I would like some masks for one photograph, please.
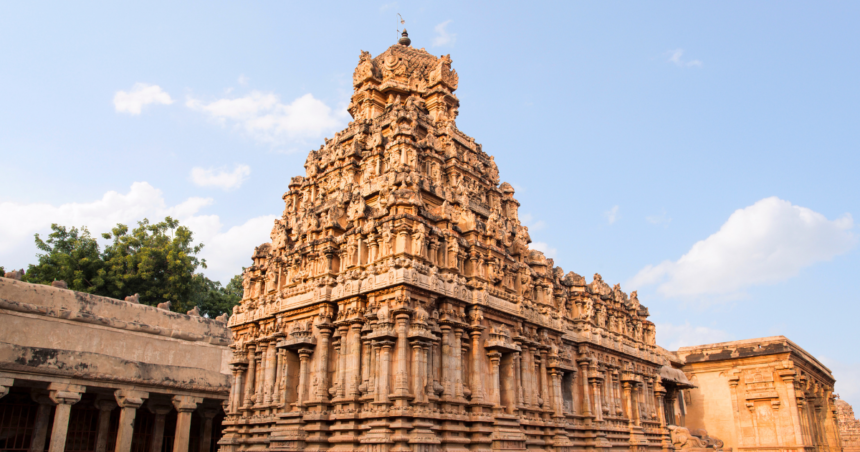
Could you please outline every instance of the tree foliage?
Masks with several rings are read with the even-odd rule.
[[[185,312],[197,305],[203,314],[213,317],[231,311],[242,297],[241,275],[235,276],[225,288],[197,272],[198,268],[206,268],[206,261],[197,257],[204,244],[194,244],[192,231],[175,220],[167,216],[162,222],[151,223],[145,218],[131,231],[127,225],[119,224],[108,233],[101,234],[103,238],[110,241],[101,252],[98,242],[85,227],[78,229],[53,224],[47,241],[35,234],[36,245],[42,253],[37,255],[38,264],[29,266],[25,279],[29,282],[47,284],[57,280],[65,280],[71,290],[122,299],[128,295],[139,294],[141,303],[153,305],[170,300],[174,311]]]
[[[97,240],[91,236],[86,227],[69,229],[64,226],[51,224],[52,231],[45,240],[35,233],[35,241],[37,248],[45,254],[37,254],[38,264],[29,266],[24,279],[30,282],[48,284],[56,280],[66,281],[69,289],[94,294],[103,294],[105,286],[104,273],[105,263],[102,259]]]

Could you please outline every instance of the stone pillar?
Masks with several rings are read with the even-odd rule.
[[[526,344],[521,345],[522,351],[521,362],[520,360],[521,368],[520,372],[521,374],[521,382],[523,398],[523,404],[526,406],[530,406],[533,404],[531,394],[533,384],[529,376],[529,369],[531,368],[530,359],[531,352]]]
[[[174,396],[172,402],[177,411],[177,422],[175,432],[173,452],[188,452],[192,412],[196,409],[198,404],[202,402],[202,398],[187,396]]]
[[[547,369],[546,365],[547,361],[547,350],[541,350],[540,373],[540,379],[541,397],[544,402],[543,408],[546,409],[551,403],[551,396],[549,393],[547,377]]]
[[[85,389],[85,386],[57,383],[51,383],[48,388],[50,398],[56,405],[50,443],[49,448],[49,452],[63,452],[65,448],[66,439],[71,406],[79,401]]]
[[[266,386],[265,381],[267,373],[267,350],[270,348],[266,342],[261,342],[257,345],[260,352],[260,357],[257,364],[255,380],[256,383],[255,388],[255,396],[254,405],[259,406],[263,404],[265,399],[265,388]]]
[[[454,394],[457,399],[463,399],[464,396],[462,376],[463,372],[462,365],[462,344],[461,340],[463,333],[462,329],[458,328],[454,330],[454,342],[452,346],[452,352],[454,364]]]
[[[425,404],[427,401],[426,386],[426,376],[425,374],[427,366],[424,357],[424,341],[416,340],[411,341],[412,351],[412,392],[415,398],[413,403],[420,404]]]
[[[242,388],[241,379],[241,368],[234,364],[230,366],[233,376],[233,381],[229,396],[229,402],[228,413],[236,413],[240,407],[239,396]]]
[[[633,412],[633,406],[631,390],[631,383],[627,381],[623,381],[623,397],[626,409],[625,410],[628,417],[629,423],[631,426],[635,424]]]
[[[250,409],[255,399],[255,393],[254,391],[255,387],[256,365],[256,347],[252,344],[248,346],[248,368],[245,380],[244,397],[244,401],[242,407],[244,409]]]
[[[335,343],[333,347],[337,364],[336,365],[335,380],[334,385],[336,388],[335,398],[341,399],[345,397],[346,375],[347,343],[348,325],[340,325],[338,328],[339,340]]]
[[[659,376],[655,379],[654,398],[655,407],[660,425],[660,431],[661,443],[663,450],[669,450],[672,444],[670,438],[667,427],[664,404],[664,398],[667,392],[660,382]]]
[[[263,402],[266,406],[273,402],[273,394],[276,380],[277,362],[277,350],[274,342],[269,343],[264,351],[265,356],[261,357],[265,360],[264,371],[264,395]]]
[[[492,397],[490,401],[493,404],[494,408],[501,408],[500,389],[500,383],[499,379],[500,375],[500,362],[503,355],[497,351],[491,351],[487,354],[490,361],[490,377]]]
[[[329,326],[321,325],[319,328],[319,342],[317,346],[318,356],[317,360],[318,364],[317,375],[319,379],[319,385],[316,392],[316,397],[318,402],[328,402],[328,372],[329,350],[330,339],[333,329]]]
[[[617,416],[623,413],[621,398],[620,380],[619,382],[620,377],[619,373],[616,369],[611,372],[611,384],[612,404],[613,408],[612,410],[613,414]]]
[[[441,355],[442,359],[442,374],[443,396],[445,398],[450,398],[454,396],[453,383],[454,379],[453,370],[454,370],[451,361],[452,349],[451,342],[452,328],[448,325],[441,325],[442,335],[442,351]]]
[[[346,395],[353,398],[359,396],[359,388],[362,378],[361,379],[362,351],[361,335],[362,323],[356,322],[351,324],[347,338],[348,354],[347,358]]]
[[[298,351],[300,363],[299,376],[299,384],[297,390],[297,399],[295,405],[297,411],[300,410],[304,403],[308,401],[309,366],[310,357],[313,351],[312,349],[304,348]]]
[[[601,381],[595,374],[589,378],[591,384],[592,390],[592,400],[593,404],[592,411],[595,417],[595,421],[599,422],[603,420],[602,413],[600,386]]]
[[[161,452],[164,438],[165,416],[174,408],[170,405],[162,404],[152,404],[151,402],[147,404],[148,410],[155,416],[149,452]]]
[[[29,452],[43,452],[45,449],[45,444],[52,406],[54,402],[50,398],[48,392],[39,390],[31,393],[32,400],[39,404],[36,415]],[[8,386],[12,386],[10,381]]]
[[[378,391],[378,378],[379,373],[378,371],[380,351],[380,346],[379,341],[373,340],[371,342],[370,369],[370,373],[368,383],[368,393],[373,393],[375,398]]]
[[[577,408],[579,400],[578,394],[577,377],[577,371],[572,369],[570,380],[571,404],[571,414],[576,415],[578,411]]]
[[[561,388],[562,371],[559,369],[553,369],[550,371],[552,379],[552,387],[553,401],[554,417],[559,418],[564,418],[563,406],[562,387]]]
[[[372,349],[371,340],[365,337],[366,338],[361,338],[361,387],[365,394],[371,392],[370,381],[370,375],[372,363]]]
[[[612,389],[612,383],[611,376],[608,370],[604,369],[600,374],[602,378],[601,379],[600,389],[601,393],[601,412],[606,415],[611,415],[612,407],[611,397]]]
[[[147,392],[127,390],[117,390],[114,394],[118,405],[121,409],[115,449],[115,452],[130,452],[131,448],[134,426],[134,422],[137,410],[149,395]]]
[[[426,342],[424,346],[425,359],[426,363],[425,369],[426,383],[425,391],[428,397],[436,397],[435,389],[438,383],[438,381],[435,364],[435,357],[436,339]]]
[[[94,405],[99,411],[99,415],[96,439],[95,452],[105,452],[107,449],[108,438],[110,426],[110,416],[113,409],[117,407],[115,399],[100,396],[95,401]],[[41,442],[41,447],[34,448],[31,444],[30,452],[41,452],[44,448],[44,437]],[[38,427],[38,419],[37,424]]]
[[[517,406],[524,406],[523,378],[522,373],[522,362],[523,358],[521,352],[514,353],[514,360],[513,364],[514,368],[514,373],[516,380],[516,388]]]
[[[631,398],[631,403],[633,410],[634,423],[637,427],[641,426],[641,415],[638,400],[641,389],[639,384],[635,384],[630,388],[632,389]]]
[[[471,388],[472,392],[471,399],[472,402],[481,402],[484,400],[484,396],[482,383],[481,360],[481,350],[484,348],[480,346],[480,342],[483,327],[472,327],[472,331],[469,333],[472,339],[472,347],[471,351],[472,355],[472,379]]]
[[[8,394],[9,390],[14,384],[14,379],[10,378],[2,377],[0,380],[0,398],[1,398]]]
[[[380,341],[379,345],[381,347],[378,379],[378,392],[376,400],[378,403],[385,404],[390,403],[389,394],[389,386],[391,366],[391,349],[394,345],[394,342],[390,341]]]
[[[274,383],[272,399],[274,404],[280,405],[283,400],[285,400],[283,392],[280,390],[281,386],[281,383],[285,377],[284,368],[286,364],[286,351],[283,349],[276,349],[276,371]]]
[[[212,428],[213,418],[217,415],[220,410],[213,408],[203,408],[198,411],[202,419],[200,427],[200,431],[199,452],[209,452],[211,447],[212,435]]]
[[[395,381],[394,395],[400,397],[409,395],[408,364],[408,343],[407,336],[409,325],[409,315],[403,313],[396,315],[396,330],[398,335],[396,344],[397,350]]]
[[[590,360],[586,358],[578,362],[581,368],[580,375],[582,398],[582,410],[583,416],[590,417],[592,416],[591,405],[589,394],[588,379],[588,367]]]

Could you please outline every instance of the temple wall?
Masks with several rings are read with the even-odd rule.
[[[784,336],[773,337],[681,348],[677,353],[684,361],[683,370],[697,387],[692,390],[687,425],[690,429],[705,428],[710,435],[719,437],[736,451],[766,451],[775,449],[797,451],[812,450],[822,452],[834,452],[840,449],[835,421],[832,389],[835,382],[829,370]]]
[[[223,414],[222,401],[227,399],[231,381],[229,362],[232,355],[227,346],[231,337],[225,323],[197,316],[180,314],[128,301],[90,295],[56,287],[28,283],[0,277],[0,418],[15,422],[3,426],[3,444],[23,444],[31,450],[107,450],[110,444],[115,452],[141,451],[146,443],[151,450],[161,450],[160,443],[169,449],[208,451],[219,438]],[[169,421],[173,433],[165,436],[165,425]]]
[[[686,419],[686,426],[691,429],[706,429],[709,435],[723,440],[726,447],[738,448],[737,436],[731,392],[726,372],[729,368],[721,366],[692,371],[691,383],[698,386],[687,391],[690,396],[686,405],[687,414]]]

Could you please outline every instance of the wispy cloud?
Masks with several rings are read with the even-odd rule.
[[[247,86],[248,82],[249,82],[249,78],[243,74],[240,74],[240,75],[237,80],[238,84],[243,86]]]
[[[550,247],[547,243],[543,242],[533,242],[530,244],[530,248],[540,251],[548,258],[555,258],[557,255],[557,249]]]
[[[344,125],[347,115],[346,110],[336,113],[322,101],[317,99],[310,93],[300,97],[288,104],[281,103],[279,96],[273,93],[254,91],[244,97],[219,99],[208,103],[189,97],[186,102],[187,108],[204,113],[222,125],[231,125],[242,131],[258,142],[281,146],[291,141],[302,141],[321,138],[326,132],[331,132]]]
[[[167,204],[162,191],[145,182],[134,182],[126,194],[108,190],[100,199],[56,205],[44,203],[0,203],[0,252],[4,257],[28,260],[37,252],[33,244],[33,233],[49,233],[51,224],[55,223],[70,227],[87,226],[94,236],[108,231],[118,223],[134,226],[142,218],[159,221],[168,215],[178,219],[192,230],[196,242],[206,244],[200,256],[208,261],[207,276],[225,283],[245,266],[251,263],[250,256],[255,246],[268,241],[270,232],[275,216],[271,215],[252,218],[225,231],[218,215],[200,214],[202,209],[215,203],[212,198],[191,197],[173,206]]]
[[[398,6],[398,2],[394,1],[396,2],[392,2],[386,3],[380,6],[379,11],[381,12],[385,12],[393,10]]]
[[[703,67],[703,62],[697,59],[689,60],[683,60],[684,49],[676,49],[668,52],[669,56],[668,61],[674,64],[679,67]]]
[[[853,219],[850,214],[829,221],[824,215],[775,197],[763,199],[748,207],[735,211],[716,233],[694,244],[688,252],[676,261],[666,261],[656,265],[649,265],[639,271],[629,284],[635,286],[659,284],[657,291],[666,297],[698,298],[712,296],[735,299],[744,295],[743,291],[751,286],[781,282],[797,275],[800,270],[816,263],[829,260],[852,249],[858,241],[853,231]]]
[[[528,227],[530,232],[534,232],[543,229],[546,225],[543,220],[536,220],[529,212],[524,214],[519,215],[520,222],[524,225]]]
[[[860,362],[856,361],[853,362],[836,360],[826,356],[819,356],[818,359],[832,371],[836,380],[835,391],[841,398],[856,408],[860,406]]]
[[[433,40],[433,46],[438,47],[438,46],[453,45],[456,40],[456,34],[448,31],[447,27],[453,20],[447,20],[435,26],[434,28],[436,35]]]
[[[614,224],[620,217],[619,210],[619,206],[615,205],[608,211],[604,212],[604,216],[605,216],[609,225]]]
[[[198,186],[205,187],[213,187],[228,191],[236,189],[241,186],[251,173],[251,168],[247,165],[236,165],[232,171],[229,171],[225,168],[210,168],[194,167],[191,171],[190,177],[193,183]]]
[[[665,227],[668,227],[672,220],[667,214],[664,210],[660,215],[654,215],[646,216],[645,219],[648,223],[655,225],[661,225]]]
[[[143,107],[150,104],[157,104],[168,105],[174,102],[168,93],[162,90],[159,86],[142,83],[137,83],[128,91],[117,91],[114,96],[113,101],[115,111],[135,115],[141,114]]]
[[[675,325],[668,323],[663,323],[657,324],[657,343],[668,350],[674,351],[681,347],[709,344],[728,341],[733,339],[730,334],[722,330],[701,326],[692,326],[688,321],[681,325]]]

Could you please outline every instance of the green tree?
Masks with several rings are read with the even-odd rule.
[[[39,234],[35,234],[35,242],[37,247],[44,254],[37,254],[38,264],[29,266],[24,279],[29,282],[45,284],[50,284],[55,280],[64,280],[72,290],[94,294],[103,294],[106,283],[104,276],[104,270],[105,264],[101,257],[96,239],[92,237],[86,227],[68,229],[64,226],[51,224],[52,231],[48,236],[47,240],[42,240]]]
[[[121,299],[136,293],[140,295],[140,302],[151,305],[170,300],[174,311],[184,313],[196,306],[200,307],[201,314],[213,318],[224,313],[232,313],[232,308],[241,300],[243,292],[241,273],[232,278],[226,287],[196,271],[200,268],[206,268],[205,260],[196,258],[204,244],[194,244],[192,231],[175,220],[167,216],[164,221],[152,224],[146,219],[140,221],[135,229],[131,230],[125,225],[119,224],[109,233],[102,234],[103,238],[111,241],[102,252],[96,239],[92,237],[86,227],[68,229],[64,226],[52,225],[52,231],[46,241],[35,234],[36,245],[44,254],[37,254],[38,264],[30,265],[24,280],[35,283],[48,284],[56,280],[65,280],[72,290]]]
[[[214,318],[224,313],[232,314],[233,305],[236,306],[242,298],[242,275],[240,274],[233,277],[226,287],[222,287],[221,283],[217,281],[213,281],[201,274],[195,274],[194,277],[195,288],[192,294],[192,304],[200,308],[201,314],[210,318]],[[237,280],[240,291],[237,294],[236,289]]]
[[[166,217],[164,221],[152,224],[146,219],[139,222],[138,227],[131,231],[127,226],[119,224],[108,233],[101,235],[106,239],[113,239],[112,243],[107,246],[102,254],[105,266],[106,295],[121,299],[128,295],[139,294],[141,302],[152,305],[169,300],[173,302],[173,309],[178,312],[185,312],[193,308],[192,295],[201,286],[194,283],[194,275],[198,267],[206,268],[206,262],[196,257],[204,245],[193,243],[193,234],[189,229],[170,217]]]

